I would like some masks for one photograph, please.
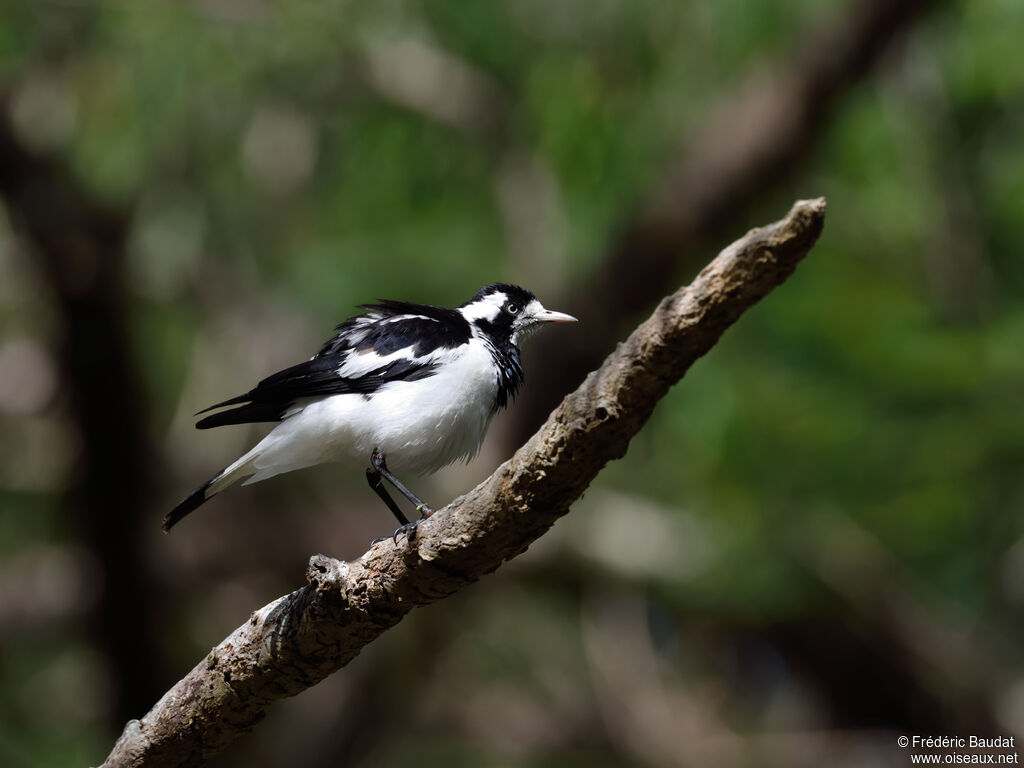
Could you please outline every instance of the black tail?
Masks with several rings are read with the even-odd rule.
[[[278,404],[251,403],[207,416],[200,420],[195,426],[199,429],[206,429],[226,425],[265,422],[277,422],[281,421],[285,409]],[[221,407],[224,403],[210,408]]]
[[[211,485],[222,473],[218,473],[172,509],[164,518],[162,525],[163,530],[167,532],[184,517],[196,509],[210,498],[206,494],[207,490]]]

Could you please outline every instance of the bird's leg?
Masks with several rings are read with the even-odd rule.
[[[435,511],[416,496],[400,481],[389,470],[386,465],[385,457],[376,448],[371,455],[371,465],[374,471],[378,473],[415,506],[416,510],[420,513],[420,519],[428,518]]]
[[[397,536],[404,531],[411,539],[414,535],[415,523],[410,523],[392,498],[383,484],[381,473],[369,467],[366,471],[367,480],[370,486],[392,512],[401,524],[394,532],[391,538],[386,536],[374,538],[371,542],[371,546],[390,538],[397,543]],[[410,530],[414,533],[409,534]]]
[[[368,481],[373,489],[402,524],[394,532],[391,538],[397,543],[399,533],[405,533],[409,541],[415,537],[416,529],[419,519],[423,519],[433,514],[433,509],[424,503],[399,481],[388,469],[383,455],[376,448],[371,455],[371,468],[366,470]],[[382,478],[387,480],[414,505],[420,514],[420,518],[412,522],[407,520],[383,486]],[[388,537],[383,537],[372,540],[371,545],[383,540]]]
[[[368,468],[366,471],[367,480],[370,486],[394,515],[402,525],[408,525],[409,521],[392,498],[384,486],[381,473],[377,470]]]

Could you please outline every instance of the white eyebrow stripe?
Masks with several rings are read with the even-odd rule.
[[[508,298],[504,292],[498,291],[476,301],[469,305],[459,309],[465,319],[471,322],[480,319],[485,319],[492,321],[497,317]]]

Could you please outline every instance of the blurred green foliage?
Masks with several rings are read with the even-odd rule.
[[[189,413],[306,354],[359,303],[384,296],[453,306],[490,281],[541,282],[552,295],[569,296],[601,265],[607,243],[719,99],[844,6],[799,0],[704,2],[339,2],[8,2],[0,3],[0,77],[27,140],[65,160],[92,195],[134,211],[127,268],[135,349],[173,487],[158,490],[165,507],[231,451],[196,447],[206,436],[186,434]],[[972,0],[930,15],[872,78],[855,87],[793,178],[765,195],[734,232],[777,218],[793,198],[826,195],[830,204],[824,236],[809,259],[786,285],[745,316],[664,401],[625,459],[607,468],[574,515],[555,531],[559,555],[537,552],[538,570],[500,574],[452,608],[466,632],[451,641],[444,658],[464,675],[451,697],[471,699],[484,687],[523,687],[523,706],[567,716],[546,676],[561,668],[570,680],[587,674],[579,597],[620,589],[672,614],[664,657],[689,686],[708,672],[687,623],[759,626],[843,610],[882,579],[888,591],[920,600],[973,639],[993,681],[992,708],[1004,713],[1024,665],[1022,649],[1024,460],[1024,150],[1023,4],[1014,0]],[[112,743],[103,715],[75,697],[102,699],[102,663],[90,656],[72,613],[44,629],[2,627],[0,763],[38,766],[95,763]],[[59,427],[61,395],[24,411],[1,402],[0,551],[7,564],[36,548],[75,544],[59,503],[75,439]],[[647,502],[700,531],[707,555],[685,575],[627,575],[571,543],[587,524],[587,506],[611,492]],[[466,737],[463,725],[394,738],[367,765],[651,765],[657,758],[575,748],[512,752]],[[372,62],[425,48],[450,58],[487,88],[483,118],[439,118],[398,100]],[[56,322],[6,224],[0,229],[3,341],[46,341]],[[231,618],[166,641],[185,668],[253,608],[298,582],[294,562],[263,593],[238,592]],[[322,493],[266,490],[281,507],[360,487],[337,472],[315,478]],[[184,579],[189,588],[240,577],[212,567]],[[172,562],[186,570],[218,548],[208,542]],[[517,250],[518,204],[536,229]],[[186,625],[199,597],[168,610]],[[488,606],[487,591],[510,601],[507,611]],[[456,79],[431,97],[460,97]],[[544,381],[527,357],[529,387]],[[530,243],[546,246],[542,261],[531,260]],[[754,716],[743,727],[769,728]]]

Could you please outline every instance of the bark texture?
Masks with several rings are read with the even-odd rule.
[[[663,300],[652,315],[560,404],[539,431],[488,479],[420,525],[414,541],[380,542],[357,561],[343,562],[319,554],[311,558],[305,586],[261,608],[160,699],[143,719],[130,721],[103,766],[194,766],[258,723],[270,703],[301,692],[347,664],[368,643],[402,619],[413,607],[434,602],[461,589],[520,553],[564,515],[606,463],[625,454],[629,442],[647,420],[659,400],[743,312],[784,281],[813,246],[824,224],[825,200],[798,201],[783,220],[752,231],[723,251],[691,283]]]

